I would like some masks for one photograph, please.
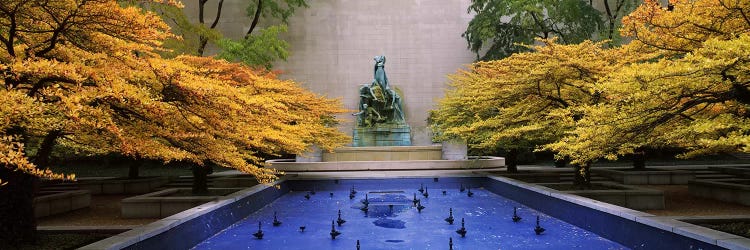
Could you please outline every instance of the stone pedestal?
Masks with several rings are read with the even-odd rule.
[[[409,125],[379,124],[372,127],[362,127],[354,128],[353,135],[353,146],[357,147],[370,146],[411,146],[410,129]]]
[[[310,147],[308,151],[296,155],[295,160],[297,162],[321,162],[323,153],[321,149],[318,147],[314,145]]]
[[[463,141],[456,139],[451,140],[442,142],[442,160],[468,160],[468,155],[467,150],[468,152],[467,144]]]

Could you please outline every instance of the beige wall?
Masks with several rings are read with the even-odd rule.
[[[291,49],[288,61],[276,63],[276,68],[286,73],[281,77],[293,79],[314,92],[333,98],[340,98],[348,109],[357,109],[358,89],[361,84],[372,82],[373,76],[373,56],[385,55],[387,59],[385,68],[391,85],[401,90],[408,123],[412,126],[412,145],[431,145],[426,123],[427,113],[444,94],[447,80],[446,76],[474,60],[475,56],[466,48],[467,44],[461,36],[472,16],[466,13],[470,0],[311,0],[309,8],[297,12],[291,19],[287,36]],[[244,1],[226,0],[219,28],[229,37],[241,37],[250,23],[244,12]],[[348,120],[341,128],[347,133],[351,133],[352,117],[347,113],[339,116]],[[187,13],[197,13],[194,1],[185,1]],[[207,5],[207,10],[215,10],[215,6]],[[209,14],[205,22],[212,20]]]

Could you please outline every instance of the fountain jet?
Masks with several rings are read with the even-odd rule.
[[[345,220],[343,220],[341,216],[341,210],[338,210],[338,217],[337,221],[336,221],[339,227],[347,221]]]
[[[517,215],[517,207],[514,207],[514,210],[512,220],[513,222],[517,222],[521,220],[522,218]]]
[[[454,220],[454,218],[452,212],[452,208],[450,208],[449,211],[449,217],[445,218],[444,220],[450,224],[451,225],[453,224]]]
[[[462,239],[466,235],[467,231],[465,227],[464,220],[464,218],[462,218],[462,227],[459,229],[455,231],[460,235],[461,235]]]
[[[539,221],[539,216],[537,216],[536,222],[536,226],[534,230],[537,235],[539,235],[545,231],[547,229],[545,229],[541,227],[540,228]]]
[[[262,239],[264,235],[263,231],[261,229],[261,222],[259,222],[258,225],[258,230],[257,232],[252,234],[257,239]]]
[[[278,212],[274,211],[274,216],[272,224],[274,226],[278,226],[282,224],[282,222],[277,219],[277,213]]]
[[[333,220],[332,219],[332,224],[330,225],[332,225],[330,234],[333,241],[336,237],[342,233],[340,232],[335,230],[335,225]]]

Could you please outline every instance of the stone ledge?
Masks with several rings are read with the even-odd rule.
[[[570,190],[558,191],[560,192],[582,196],[614,205],[635,209],[663,209],[665,205],[663,191],[644,188],[633,186],[619,184],[611,182],[593,182],[591,183],[608,187],[615,188],[618,190]],[[558,185],[561,183],[539,183],[538,185],[550,187],[554,189],[553,185]]]
[[[694,173],[688,171],[664,169],[656,170],[630,171],[622,171],[624,170],[633,168],[608,168],[604,169],[598,168],[591,168],[592,173],[596,173],[613,179],[623,184],[627,184],[631,185],[635,184],[642,185],[665,185],[686,184],[695,178]]]
[[[91,194],[88,190],[73,190],[69,191],[53,192],[49,194],[38,196],[34,198],[34,213],[36,218],[52,215],[63,213],[83,208],[90,206]]]
[[[750,179],[722,179],[720,180],[694,180],[689,182],[688,185],[689,193],[696,196],[724,201],[728,202],[737,203],[750,206],[750,184],[742,184],[742,182],[750,183]]]
[[[185,188],[172,188],[137,196],[126,198],[121,201],[121,214],[123,218],[164,218],[211,201],[217,201],[221,196],[190,196],[168,197],[165,196],[183,190],[190,190]],[[235,190],[239,191],[239,188],[209,188],[209,190],[226,190],[228,191]]]
[[[583,197],[554,190],[550,194],[546,194],[546,190],[541,192],[527,187],[537,186],[534,184],[524,183],[510,178],[498,176],[488,176],[488,178],[511,185],[523,188],[564,201],[590,208],[652,227],[677,234],[681,236],[697,240],[721,247],[730,249],[745,250],[750,250],[750,239],[694,225],[680,220],[688,220],[693,217],[665,217],[657,216],[593,200],[589,198]],[[735,216],[722,216],[721,218],[730,218],[735,219],[739,217]],[[706,219],[706,217],[697,217],[697,219]]]
[[[117,235],[88,245],[80,248],[81,250],[122,249],[131,246],[139,242],[178,226],[195,218],[229,205],[238,200],[255,194],[267,188],[272,188],[286,180],[283,176],[280,179],[273,183],[266,185],[260,184],[220,198],[216,201],[210,202],[178,213],[155,222],[145,225],[137,227],[131,230]]]
[[[49,232],[56,233],[67,233],[65,232],[74,233],[121,233],[130,230],[139,226],[140,225],[108,225],[104,226],[37,226],[37,231]]]
[[[456,169],[477,169],[496,168],[505,166],[505,159],[501,157],[486,157],[481,159],[459,160],[420,160],[398,161],[350,161],[328,162],[296,162],[292,159],[270,160],[265,162],[270,163],[270,167],[281,171],[290,172],[323,171],[355,171],[378,170],[433,170]]]
[[[97,178],[83,179],[78,182],[78,186],[82,189],[88,190],[93,194],[142,194],[150,192],[163,185],[169,182],[169,177],[142,177],[136,179],[114,178]]]
[[[442,149],[442,145],[431,145],[429,146],[384,146],[362,147],[345,147],[337,148],[333,151],[336,153],[350,152],[365,151],[388,151],[392,152],[405,151],[433,151],[435,150],[439,151]]]

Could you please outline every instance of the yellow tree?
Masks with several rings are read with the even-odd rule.
[[[562,45],[546,40],[541,40],[545,45],[532,47],[533,52],[515,54],[505,59],[474,64],[469,71],[463,71],[451,77],[453,88],[439,104],[438,108],[431,113],[432,128],[439,134],[438,139],[460,138],[466,140],[472,148],[483,149],[504,148],[509,150],[509,171],[515,171],[514,154],[521,148],[528,148],[553,142],[573,128],[574,123],[581,115],[576,108],[583,105],[593,105],[601,101],[601,93],[594,89],[594,83],[604,76],[642,57],[638,54],[631,53],[630,48],[614,49],[604,49],[604,43],[596,43],[589,41],[574,45]]]
[[[637,39],[631,44],[647,45],[647,49],[665,55],[660,60],[633,64],[602,79],[596,86],[596,90],[608,93],[606,104],[586,107],[584,111],[585,115],[571,134],[548,148],[570,157],[579,163],[588,163],[600,158],[616,159],[620,155],[629,154],[642,147],[679,147],[687,150],[683,157],[720,152],[750,152],[748,137],[750,130],[747,119],[750,102],[750,75],[748,69],[750,58],[750,23],[744,13],[750,12],[750,1],[703,0],[699,1],[673,1],[671,8],[662,8],[654,1],[647,1],[625,20],[624,33]]]
[[[271,170],[260,168],[259,153],[299,152],[312,142],[329,148],[342,143],[346,138],[327,124],[333,114],[341,111],[339,102],[314,95],[290,81],[282,81],[267,73],[253,71],[242,66],[207,58],[183,57],[165,60],[159,56],[163,39],[172,37],[166,24],[157,16],[134,7],[124,7],[114,0],[13,0],[0,2],[0,82],[3,86],[0,95],[3,104],[0,113],[0,179],[7,184],[0,188],[0,244],[33,239],[35,230],[32,203],[35,178],[73,178],[45,170],[49,163],[47,158],[58,143],[92,154],[113,152],[137,158],[192,162],[197,165],[212,164],[235,168],[255,175],[263,182],[275,178]],[[175,4],[169,1],[152,0],[143,2]]]

